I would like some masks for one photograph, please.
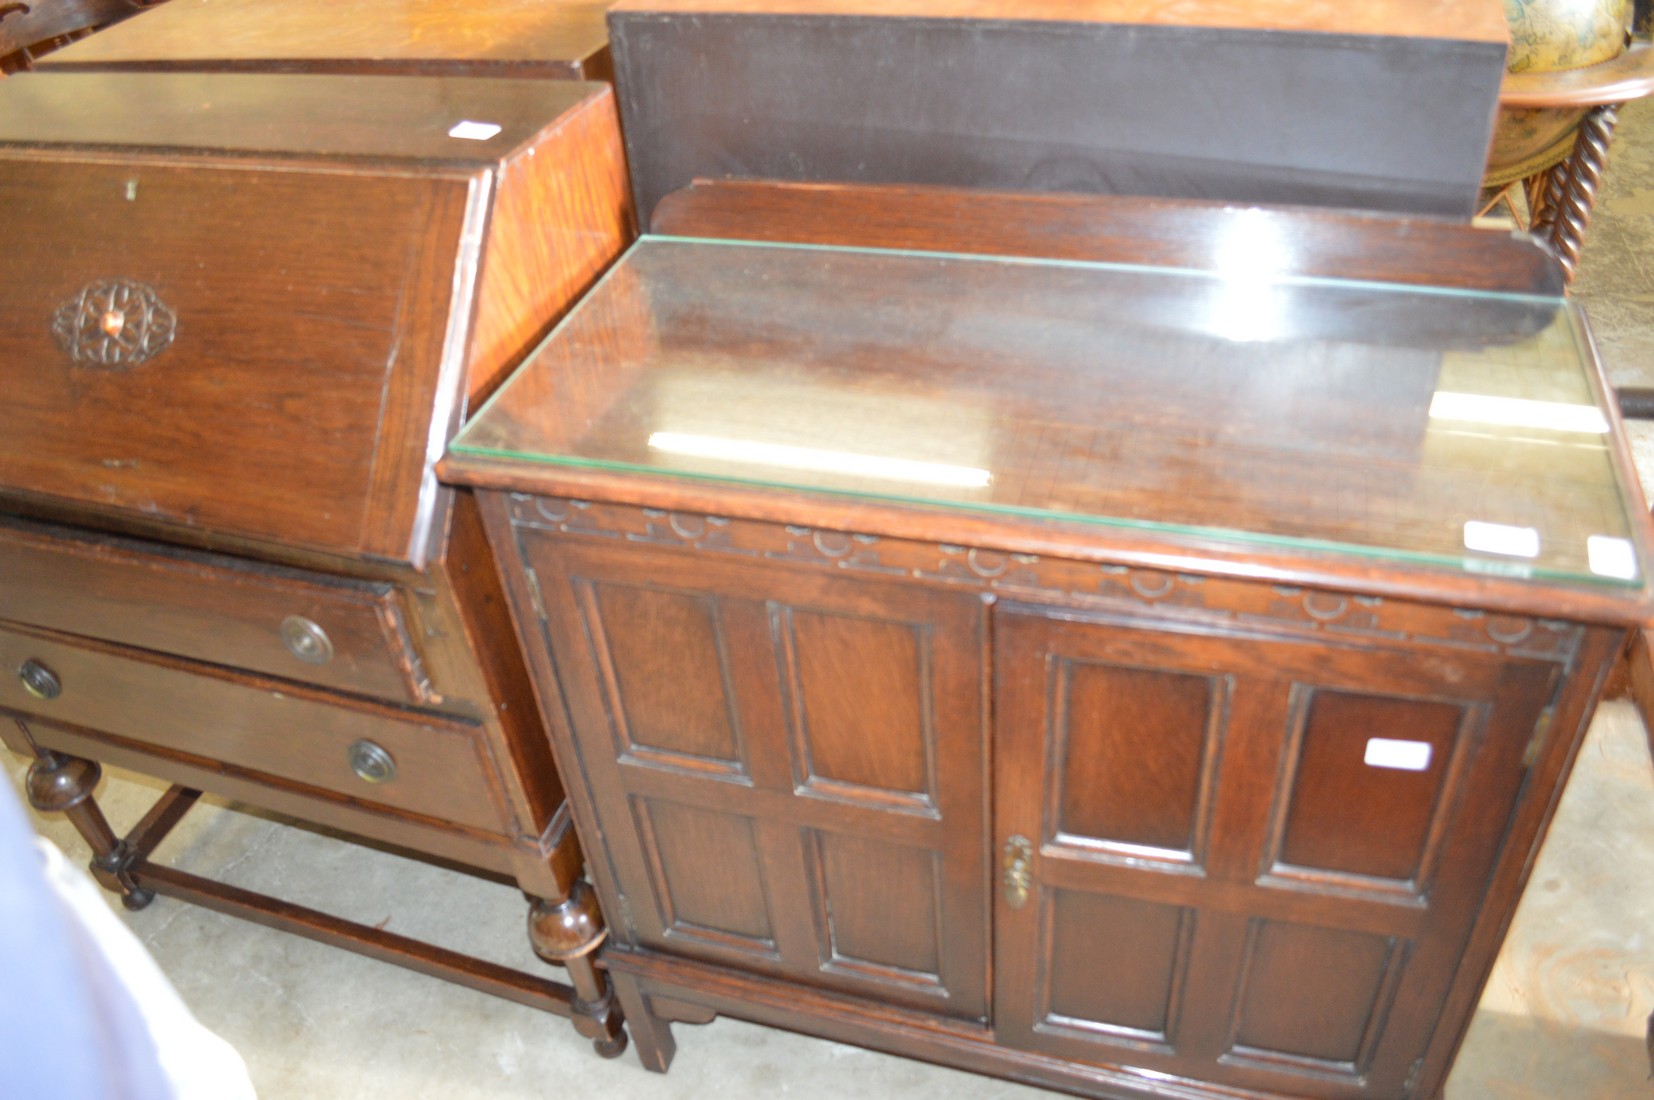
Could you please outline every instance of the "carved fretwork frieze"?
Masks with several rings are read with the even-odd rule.
[[[1568,661],[1584,634],[1578,624],[1331,591],[1001,551],[624,505],[511,494],[511,520],[518,527],[643,544],[975,588],[1007,598],[1059,599],[1130,612],[1147,608],[1229,620],[1237,626],[1288,626],[1332,637],[1419,641],[1549,660]]]

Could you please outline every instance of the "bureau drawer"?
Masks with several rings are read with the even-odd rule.
[[[0,627],[0,708],[129,740],[143,746],[224,764],[241,772],[283,781],[282,786],[319,789],[359,802],[499,834],[507,822],[496,774],[487,756],[478,726],[336,697],[310,689],[257,680],[106,645],[18,629]],[[361,773],[390,772],[374,782]]]
[[[0,522],[0,619],[410,703],[433,701],[408,630],[401,597],[392,585],[347,580],[198,553],[148,548],[126,540],[77,536],[48,527]]]

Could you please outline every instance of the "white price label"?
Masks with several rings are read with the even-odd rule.
[[[1617,537],[1594,535],[1588,537],[1587,544],[1589,566],[1592,572],[1602,576],[1630,580],[1639,576],[1634,546],[1629,540]]]
[[[1423,771],[1428,769],[1432,753],[1432,747],[1430,743],[1380,738],[1370,738],[1366,743],[1364,763],[1374,767],[1413,771]]]
[[[1538,556],[1540,548],[1539,532],[1533,528],[1478,521],[1465,521],[1463,539],[1466,549],[1509,556],[1532,558]]]
[[[496,124],[466,120],[456,124],[448,132],[448,136],[459,139],[484,141],[492,138],[501,132],[502,126]]]

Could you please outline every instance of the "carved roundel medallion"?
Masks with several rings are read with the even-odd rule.
[[[132,368],[153,358],[172,343],[176,329],[176,314],[160,300],[153,289],[131,280],[115,279],[90,283],[54,313],[52,327],[55,338],[76,364],[115,369]]]

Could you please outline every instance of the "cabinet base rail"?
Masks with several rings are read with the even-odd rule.
[[[612,943],[604,948],[599,964],[608,971],[644,1067],[665,1073],[677,1049],[669,1025],[674,1022],[702,1024],[722,1015],[1073,1094],[1115,1100],[1279,1100],[1276,1095],[1119,1066],[1092,1065],[996,1045],[994,1029],[980,1022],[954,1019],[826,990],[801,988],[794,983],[731,970],[724,967]]]
[[[125,837],[117,837],[89,794],[98,777],[96,764],[48,751],[30,768],[29,799],[38,810],[64,812],[95,851],[90,872],[106,888],[119,894],[126,908],[137,911],[162,895],[391,964],[570,1019],[603,1058],[617,1058],[629,1043],[609,988],[594,983],[599,999],[583,998],[575,987],[259,893],[152,862],[149,857],[200,798],[201,792],[173,784]],[[535,908],[581,907],[590,888],[582,883],[560,907],[540,900]],[[569,958],[575,966],[591,969],[587,950]],[[546,952],[537,941],[536,950],[556,963]]]

